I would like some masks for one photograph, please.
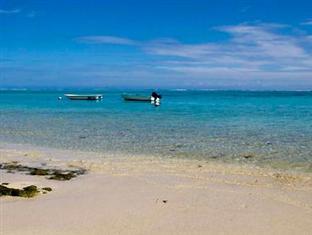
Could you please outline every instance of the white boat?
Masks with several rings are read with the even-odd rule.
[[[66,97],[71,100],[99,100],[103,98],[103,95],[101,94],[65,94]]]

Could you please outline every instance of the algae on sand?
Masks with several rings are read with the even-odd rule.
[[[52,188],[48,187],[44,187],[43,189],[42,187],[42,190],[50,192],[52,191]]]
[[[48,180],[49,179],[53,180],[66,181],[76,177],[79,175],[82,175],[86,173],[86,169],[66,170],[48,168],[44,168],[32,167],[22,165],[17,162],[12,162],[10,163],[4,163],[0,164],[0,170],[7,170],[8,173],[22,172],[26,172],[30,175],[46,176]]]
[[[2,185],[0,185],[0,197],[3,196],[12,196],[21,197],[30,198],[36,196],[39,192],[37,186],[33,185],[28,186],[23,188],[23,189],[10,188]]]

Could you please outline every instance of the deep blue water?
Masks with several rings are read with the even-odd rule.
[[[65,98],[59,102],[57,96],[63,96],[64,92],[38,91],[0,91],[0,141],[19,143],[25,143],[42,146],[102,152],[123,152],[133,154],[141,153],[169,157],[179,157],[207,159],[217,159],[225,161],[248,162],[253,164],[312,171],[312,92],[217,91],[175,91],[166,90],[160,91],[163,96],[161,105],[157,107],[147,103],[124,102],[121,97],[122,91],[95,91],[104,94],[104,99],[98,102],[86,101],[71,101]],[[148,94],[148,91],[136,91],[131,93]],[[246,155],[252,155],[245,159]]]

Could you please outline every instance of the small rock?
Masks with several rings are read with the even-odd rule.
[[[10,188],[2,185],[0,185],[0,196],[11,196],[24,197],[28,198],[36,196],[39,192],[36,186],[35,185],[31,185],[23,188],[23,189]]]
[[[253,154],[245,154],[242,156],[246,159],[249,159],[255,157]]]
[[[48,187],[44,187],[43,189],[42,187],[42,190],[50,192],[52,191],[52,188]]]
[[[28,174],[33,175],[37,175],[41,176],[48,175],[50,174],[50,170],[48,169],[32,168],[34,169],[30,169],[30,173]]]
[[[162,200],[163,203],[167,203],[167,200]]]

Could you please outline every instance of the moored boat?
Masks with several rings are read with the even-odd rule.
[[[101,94],[65,94],[66,97],[71,100],[99,100],[103,98],[103,95]]]
[[[122,95],[123,99],[126,101],[135,101],[148,102],[157,103],[159,104],[161,97],[162,96],[156,93],[157,92],[152,92],[152,94],[150,95],[138,95],[126,94]]]
[[[151,96],[135,95],[124,95],[122,96],[125,101],[136,101],[147,102],[151,102]]]

